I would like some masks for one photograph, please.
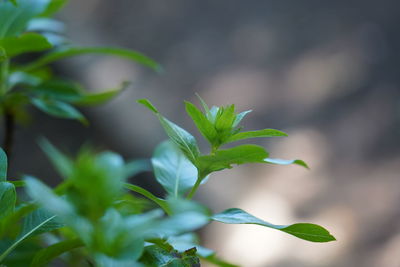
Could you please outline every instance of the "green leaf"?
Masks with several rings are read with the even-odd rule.
[[[39,267],[46,266],[54,259],[58,257],[64,253],[80,247],[84,245],[82,241],[80,239],[74,238],[76,239],[68,239],[51,245],[38,251],[35,255],[31,262],[30,267]]]
[[[125,188],[137,193],[138,193],[153,201],[154,202],[164,210],[167,214],[171,214],[170,208],[169,207],[167,203],[164,199],[161,199],[153,195],[152,193],[145,189],[135,185],[127,183],[125,183],[124,186]]]
[[[31,20],[30,19],[28,26],[27,31],[42,32],[62,33],[65,29],[64,23],[61,22],[57,20],[49,18],[35,18]]]
[[[125,165],[124,169],[124,173],[126,178],[132,177],[142,172],[151,171],[152,171],[152,167],[149,160],[145,159],[136,159],[134,160],[128,161]]]
[[[217,150],[214,154],[202,156],[198,157],[196,165],[202,175],[202,177],[212,172],[222,170],[228,168],[232,168],[232,164],[236,164],[238,165],[247,163],[251,163],[262,162],[268,155],[267,151],[262,147],[255,145],[241,145],[236,147],[224,150]]]
[[[289,160],[273,158],[265,158],[264,161],[265,163],[281,165],[285,165],[296,164],[298,165],[306,168],[309,169],[309,166],[303,161],[298,159],[294,160]]]
[[[254,224],[263,226],[271,228],[282,231],[295,236],[299,238],[313,242],[327,242],[337,240],[326,229],[318,225],[307,223],[298,223],[291,225],[275,225],[257,218],[250,214],[240,209],[235,208],[231,208],[215,215],[210,219],[224,223],[231,224]]]
[[[122,92],[124,90],[125,90],[130,83],[128,82],[124,82],[119,88],[105,91],[104,92],[89,94],[85,94],[81,96],[78,100],[72,102],[76,105],[83,106],[88,106],[99,105],[108,101],[112,99]]]
[[[226,143],[237,141],[245,139],[261,137],[274,137],[287,136],[287,134],[281,131],[273,129],[262,129],[264,130],[249,131],[237,133],[229,137],[225,142]]]
[[[39,138],[39,144],[41,148],[46,154],[48,158],[61,176],[66,179],[66,178],[70,177],[73,171],[73,163],[67,156],[62,153],[55,147],[46,139],[45,138],[41,138],[40,140]]]
[[[22,33],[26,28],[30,20],[41,13],[48,7],[49,1],[47,0],[19,0],[16,6],[6,1],[0,1],[0,39],[7,37],[16,36]]]
[[[67,0],[51,0],[47,7],[44,11],[44,12],[39,15],[43,17],[48,17],[53,15],[53,14],[57,12],[61,9],[62,9],[64,5],[69,1]]]
[[[181,253],[178,252],[172,248],[169,248],[165,246],[161,247],[157,245],[151,245],[146,247],[143,255],[141,260],[146,266],[151,267],[200,267],[200,262],[196,255],[196,249],[194,248]]]
[[[231,106],[223,107],[219,108],[219,109],[216,116],[215,125],[216,130],[221,133],[228,132],[229,132],[233,129],[233,124],[236,118],[235,109],[234,105],[229,105]]]
[[[48,80],[42,82],[30,89],[30,93],[34,95],[39,98],[47,98],[56,100],[64,102],[74,102],[79,101],[84,93],[83,88],[77,84],[69,81],[56,79]]]
[[[14,57],[23,53],[38,52],[44,51],[52,48],[52,46],[45,37],[39,34],[35,33],[26,33],[22,35],[17,37],[11,37],[0,39],[0,44],[4,49],[8,57]]]
[[[214,126],[201,111],[196,106],[189,102],[185,102],[187,112],[194,122],[199,130],[206,139],[212,144],[214,144],[216,140],[215,140],[217,136],[217,132],[214,127]]]
[[[121,57],[130,60],[134,61],[150,68],[156,71],[161,71],[160,65],[151,59],[136,51],[125,49],[116,48],[108,47],[70,47],[51,52],[35,61],[21,68],[25,71],[33,70],[38,68],[49,64],[59,60],[75,56],[87,54],[98,54],[111,55]]]
[[[137,103],[139,103],[143,105],[156,114],[159,114],[159,112],[149,100],[145,99],[141,99],[137,100]]]
[[[187,159],[183,153],[175,144],[170,141],[165,141],[157,147],[152,158],[152,163],[157,181],[162,185],[167,192],[169,196],[177,197],[182,196],[194,185],[197,179],[197,168]]]
[[[50,213],[43,209],[39,208],[30,213],[24,218],[23,223],[22,229],[20,237],[28,235],[31,236],[40,234],[46,232],[52,231],[60,228],[65,225],[57,220],[56,215]]]
[[[151,102],[146,99],[139,99],[138,103],[142,104],[155,113],[157,116],[166,133],[169,137],[184,153],[189,160],[194,163],[199,155],[200,154],[199,149],[197,145],[196,139],[189,133],[174,123],[170,121],[161,115],[158,111],[152,104]]]
[[[32,98],[31,100],[32,104],[42,111],[52,116],[60,118],[69,119],[75,119],[81,122],[82,124],[87,125],[88,123],[87,119],[75,108],[69,104],[59,101],[50,99]]]
[[[236,127],[248,113],[252,112],[252,110],[249,110],[242,112],[238,114],[237,115],[233,124],[233,127]]]
[[[15,186],[11,183],[3,181],[1,182],[0,183],[0,220],[5,217],[6,217],[14,212],[15,205],[16,201],[16,195]]]
[[[98,253],[94,255],[94,258],[96,262],[96,266],[99,267],[144,267],[142,264],[134,260],[128,259],[117,259],[104,254],[100,254]]]
[[[54,230],[59,228],[63,226],[55,221],[55,215],[48,215],[50,214],[39,209],[34,211],[27,216],[24,220],[23,225],[20,236],[0,255],[0,263],[22,242],[26,239],[35,235],[41,233]]]
[[[26,184],[25,188],[27,193],[31,198],[39,203],[43,207],[50,212],[58,215],[63,218],[75,218],[75,211],[71,204],[64,199],[54,194],[50,188],[38,180],[38,179],[28,176],[24,178]]]
[[[3,149],[1,147],[0,149],[0,182],[5,182],[7,178],[7,167],[8,165],[7,160],[7,156]]]

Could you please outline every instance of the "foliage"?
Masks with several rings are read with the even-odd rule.
[[[244,144],[223,148],[227,144],[254,138],[287,136],[284,132],[273,129],[243,131],[239,124],[250,111],[237,113],[234,105],[209,108],[199,96],[203,111],[190,102],[185,102],[186,111],[200,132],[210,144],[210,153],[202,153],[194,136],[162,115],[152,103],[145,99],[137,100],[156,115],[169,138],[157,147],[150,161],[125,161],[119,154],[110,151],[96,152],[91,148],[83,147],[75,157],[67,156],[45,139],[40,140],[39,144],[63,180],[56,188],[50,188],[39,179],[29,175],[23,176],[21,180],[9,180],[7,175],[8,157],[11,153],[13,123],[23,123],[29,116],[27,106],[31,105],[52,116],[67,119],[73,119],[88,125],[87,120],[77,107],[100,104],[113,98],[126,87],[126,82],[117,88],[93,94],[74,81],[70,81],[54,75],[50,64],[62,59],[83,54],[101,54],[118,56],[131,60],[157,71],[161,69],[157,63],[138,52],[124,49],[107,47],[73,47],[62,34],[63,24],[51,16],[65,5],[67,0],[24,0],[12,1],[0,0],[0,114],[5,120],[5,135],[4,150],[0,148],[0,265],[5,266],[47,266],[57,259],[70,266],[200,266],[200,259],[211,262],[218,266],[236,266],[218,258],[215,252],[200,245],[195,231],[213,221],[231,224],[254,224],[278,230],[311,242],[326,242],[336,240],[327,230],[320,226],[308,223],[298,223],[290,225],[276,225],[260,219],[238,208],[231,208],[215,214],[201,204],[192,200],[200,185],[204,184],[213,173],[238,165],[250,163],[277,164],[295,164],[308,168],[305,162],[298,160],[286,160],[271,158],[265,148],[252,144]],[[152,170],[156,180],[165,190],[165,197],[160,198],[144,188],[128,182],[128,178],[147,170]],[[30,201],[17,196],[16,187],[24,187]]]

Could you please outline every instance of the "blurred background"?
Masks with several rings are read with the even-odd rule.
[[[366,267],[400,267],[400,75],[399,71],[400,51],[400,6],[398,1],[321,1],[273,0],[255,1],[113,0],[72,0],[59,17],[68,26],[68,35],[76,45],[110,45],[136,49],[153,58],[163,65],[165,71],[160,74],[126,61],[108,57],[86,57],[61,62],[55,68],[66,77],[77,78],[94,91],[114,87],[128,79],[133,84],[116,99],[101,107],[82,110],[92,123],[87,128],[75,122],[52,119],[38,112],[35,116],[38,123],[17,129],[13,164],[10,172],[16,176],[25,173],[48,177],[54,185],[58,181],[35,141],[39,135],[44,135],[66,152],[75,153],[80,145],[88,141],[97,147],[114,150],[129,158],[148,158],[157,144],[167,138],[153,114],[134,102],[140,98],[148,98],[170,119],[200,137],[184,111],[183,100],[196,101],[196,91],[210,105],[224,105],[234,103],[239,111],[253,110],[242,124],[246,130],[274,128],[287,132],[289,137],[253,141],[268,148],[272,157],[301,158],[310,165],[311,171],[295,166],[246,165],[214,174],[206,185],[199,190],[198,199],[218,212],[231,207],[241,208],[267,221],[278,224],[290,224],[296,222],[314,222],[327,227],[339,241],[325,244],[308,243],[283,233],[252,225],[225,225],[213,223],[202,232],[204,245],[215,250],[225,259],[245,267],[359,266]],[[141,176],[134,181],[162,194],[149,175]],[[200,141],[202,147],[206,152],[206,142]]]

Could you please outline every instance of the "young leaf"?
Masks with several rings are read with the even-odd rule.
[[[0,183],[0,220],[5,217],[6,217],[14,212],[15,205],[16,201],[16,195],[15,186],[11,183],[3,181],[1,182]]]
[[[31,52],[39,52],[47,50],[53,47],[52,46],[45,37],[39,34],[35,33],[26,33],[22,35],[17,37],[11,37],[0,39],[0,44],[4,49],[8,57],[14,57],[21,54]]]
[[[185,102],[187,112],[194,122],[199,130],[206,139],[212,144],[216,143],[217,132],[214,127],[214,126],[201,111],[196,106],[189,102]]]
[[[88,123],[87,119],[75,108],[69,104],[59,101],[50,99],[32,98],[31,100],[32,104],[42,111],[52,116],[53,116],[66,119],[75,119],[81,122],[82,124],[87,125]]]
[[[74,238],[76,239],[68,239],[54,244],[42,249],[37,252],[31,262],[30,267],[39,267],[46,266],[54,259],[58,257],[64,253],[80,247],[84,245],[82,241],[80,239]]]
[[[5,182],[7,178],[7,167],[8,165],[7,160],[7,156],[3,149],[0,146],[0,182]]]
[[[195,184],[197,177],[197,169],[185,156],[179,148],[177,148],[175,144],[170,141],[165,141],[159,145],[156,149],[152,159],[152,163],[157,181],[162,185],[167,192],[169,196],[172,196],[176,198],[182,196]]]
[[[287,136],[287,134],[281,131],[273,129],[264,129],[262,130],[251,131],[241,132],[237,133],[231,136],[226,140],[225,139],[225,143],[228,143],[240,140],[252,138],[263,137],[274,137]]]
[[[234,105],[230,105],[230,106],[219,108],[216,118],[215,123],[215,127],[217,131],[223,133],[227,131],[231,131],[233,127],[233,124],[236,118],[235,109]]]
[[[217,150],[214,154],[202,156],[198,157],[196,166],[198,167],[199,171],[202,175],[206,175],[212,172],[222,170],[228,168],[232,168],[232,164],[236,164],[238,165],[247,163],[251,163],[262,162],[268,155],[267,151],[262,147],[255,145],[241,145],[236,147],[224,150]]]
[[[294,160],[289,160],[273,158],[265,158],[264,161],[266,163],[281,165],[285,165],[296,164],[298,165],[306,168],[309,169],[308,165],[303,161],[298,159]]]
[[[252,112],[252,110],[249,110],[242,112],[238,114],[237,115],[233,124],[233,127],[236,127],[248,113]]]
[[[72,102],[76,105],[83,106],[88,106],[99,105],[104,103],[114,98],[126,88],[125,84],[119,88],[98,93],[82,95],[79,100]]]
[[[291,225],[275,225],[257,218],[250,214],[240,209],[235,208],[231,208],[215,215],[210,219],[224,223],[231,224],[254,224],[263,226],[271,228],[282,231],[295,236],[302,239],[313,242],[327,242],[337,240],[326,229],[318,225],[307,223],[298,223]]]
[[[136,51],[125,49],[106,47],[70,47],[51,52],[35,61],[21,68],[25,71],[36,69],[62,59],[80,55],[89,54],[100,54],[117,56],[131,60],[141,64],[150,68],[156,71],[161,71],[160,65],[151,59]]]
[[[146,99],[141,99],[137,101],[137,102],[145,106],[156,114],[158,118],[166,133],[169,137],[184,153],[189,160],[194,163],[199,155],[200,154],[199,149],[197,145],[196,139],[189,133],[174,123],[170,121],[161,115],[158,111],[152,104],[151,102]]]

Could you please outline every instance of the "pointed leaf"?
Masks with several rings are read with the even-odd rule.
[[[16,199],[16,194],[15,187],[12,183],[6,182],[0,182],[0,220],[5,217],[13,213],[15,207]]]
[[[167,192],[169,196],[177,197],[182,196],[194,185],[197,179],[197,169],[185,156],[181,150],[171,141],[165,141],[159,145],[156,149],[152,159],[152,163],[157,181],[162,185]]]
[[[150,68],[156,71],[161,71],[160,65],[151,59],[136,51],[125,49],[116,48],[108,47],[70,47],[51,52],[35,61],[21,68],[25,71],[36,69],[62,59],[80,55],[89,54],[99,54],[116,56],[124,58],[130,60],[134,61]]]
[[[298,165],[306,168],[309,169],[308,165],[303,161],[298,159],[294,160],[289,160],[273,158],[268,158],[264,159],[264,162],[267,163],[281,165],[285,165],[296,164]]]
[[[7,156],[3,149],[1,147],[0,150],[0,182],[2,182],[6,181],[7,177],[7,168],[8,164],[7,160]]]
[[[40,52],[52,48],[52,46],[45,37],[39,34],[35,33],[26,33],[22,35],[17,37],[11,37],[0,39],[0,44],[4,49],[6,53],[9,58],[25,53],[34,52]]]
[[[237,133],[229,137],[225,142],[226,143],[237,141],[245,139],[261,137],[274,137],[287,136],[287,134],[281,131],[273,129],[264,129],[262,130],[251,131],[241,132]]]
[[[49,263],[54,259],[58,257],[64,253],[80,247],[84,245],[82,241],[80,239],[74,238],[76,239],[68,239],[54,244],[42,249],[37,252],[31,262],[30,267],[37,267],[48,266]]]
[[[124,85],[119,88],[98,93],[93,94],[89,94],[83,95],[79,100],[72,102],[76,105],[83,106],[88,106],[99,105],[108,101],[112,99],[121,93],[126,87],[126,85]]]
[[[232,164],[236,164],[238,165],[247,163],[251,163],[262,162],[268,154],[266,150],[262,147],[255,145],[241,145],[236,147],[224,150],[218,150],[213,154],[199,157],[196,165],[202,175],[206,175],[212,172],[217,171],[228,168],[232,168]]]
[[[187,112],[192,119],[203,136],[212,144],[216,143],[217,132],[214,127],[214,126],[207,118],[196,106],[189,102],[185,102]]]
[[[167,119],[160,114],[157,109],[153,106],[151,102],[146,99],[142,99],[137,102],[142,104],[155,113],[157,116],[166,133],[169,137],[184,153],[193,164],[200,153],[197,144],[196,139],[192,135],[182,128]]]
[[[39,141],[39,144],[42,149],[46,154],[48,158],[52,163],[53,165],[62,177],[66,179],[66,178],[70,177],[73,171],[73,163],[67,156],[62,153],[55,147],[46,139],[42,137]]]
[[[82,113],[72,106],[71,105],[61,101],[49,99],[33,98],[31,100],[32,104],[42,111],[52,116],[67,119],[75,119],[79,121],[85,125],[89,124],[88,123],[87,119],[82,115]]]
[[[299,238],[313,242],[327,242],[337,240],[326,229],[318,225],[307,223],[298,223],[291,225],[275,225],[257,218],[250,214],[240,209],[235,208],[231,208],[215,215],[210,219],[224,223],[231,224],[254,224],[263,226],[271,228],[285,232],[295,236]]]
[[[252,112],[252,110],[249,110],[242,112],[238,114],[237,115],[233,124],[233,127],[236,127],[248,113]]]

